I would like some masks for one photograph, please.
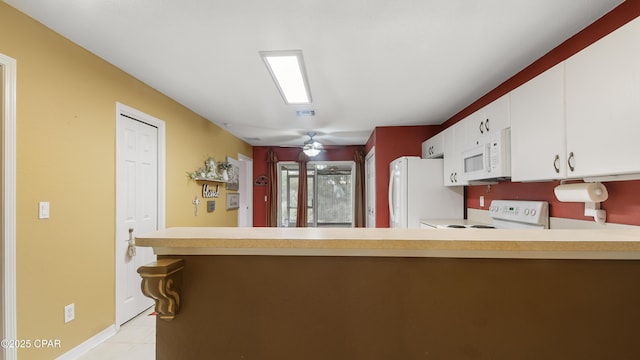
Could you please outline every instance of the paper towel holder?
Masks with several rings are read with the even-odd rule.
[[[606,222],[606,211],[601,208],[601,202],[606,200],[608,197],[608,193],[606,187],[602,184],[598,182],[590,183],[585,183],[566,185],[561,181],[560,185],[556,186],[554,192],[559,201],[568,202],[585,202],[584,216],[588,216],[593,217],[596,223],[603,224]],[[578,199],[567,199],[566,196],[559,196],[565,188],[569,188],[571,187],[575,188],[578,187],[580,191],[585,191],[584,198],[581,194]],[[591,191],[595,192],[594,196],[586,194]],[[593,188],[595,186],[595,191]]]
[[[603,224],[606,222],[606,211],[601,209],[600,206],[601,202],[585,202],[585,206],[584,215],[587,216],[593,216],[594,219],[596,223]]]

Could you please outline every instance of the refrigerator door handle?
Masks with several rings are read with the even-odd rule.
[[[388,190],[388,202],[390,217],[391,222],[390,227],[393,227],[393,223],[395,222],[395,218],[393,202],[393,189],[395,173],[395,170],[392,170],[390,174]]]

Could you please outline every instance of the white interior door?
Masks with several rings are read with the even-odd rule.
[[[158,229],[158,128],[123,114],[119,114],[118,119],[117,163],[117,214],[116,237],[116,323],[117,327],[153,305],[153,301],[142,294],[140,286],[142,280],[137,272],[138,267],[156,260],[151,248],[137,247],[133,255],[129,250],[130,231],[132,236]]]
[[[238,227],[252,227],[253,225],[252,217],[253,209],[252,205],[253,203],[253,161],[252,159],[241,154],[239,154],[239,198],[238,221]]]

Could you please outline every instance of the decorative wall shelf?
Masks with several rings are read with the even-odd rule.
[[[192,180],[197,181],[213,182],[222,183],[229,183],[232,181],[225,180],[221,178],[201,178],[199,177]]]
[[[201,167],[196,170],[192,172],[188,172],[187,174],[192,180],[197,181],[203,181],[225,183],[230,183],[230,177],[228,174],[228,170],[233,166],[228,162],[219,162],[217,163],[213,157],[209,157],[204,161],[205,166]]]

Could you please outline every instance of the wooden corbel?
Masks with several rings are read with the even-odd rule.
[[[181,292],[182,270],[184,267],[184,259],[158,259],[158,260],[143,266],[139,267],[137,271],[142,278],[141,290],[144,295],[155,300],[155,309],[160,319],[167,320],[172,320],[179,312],[181,297]]]

